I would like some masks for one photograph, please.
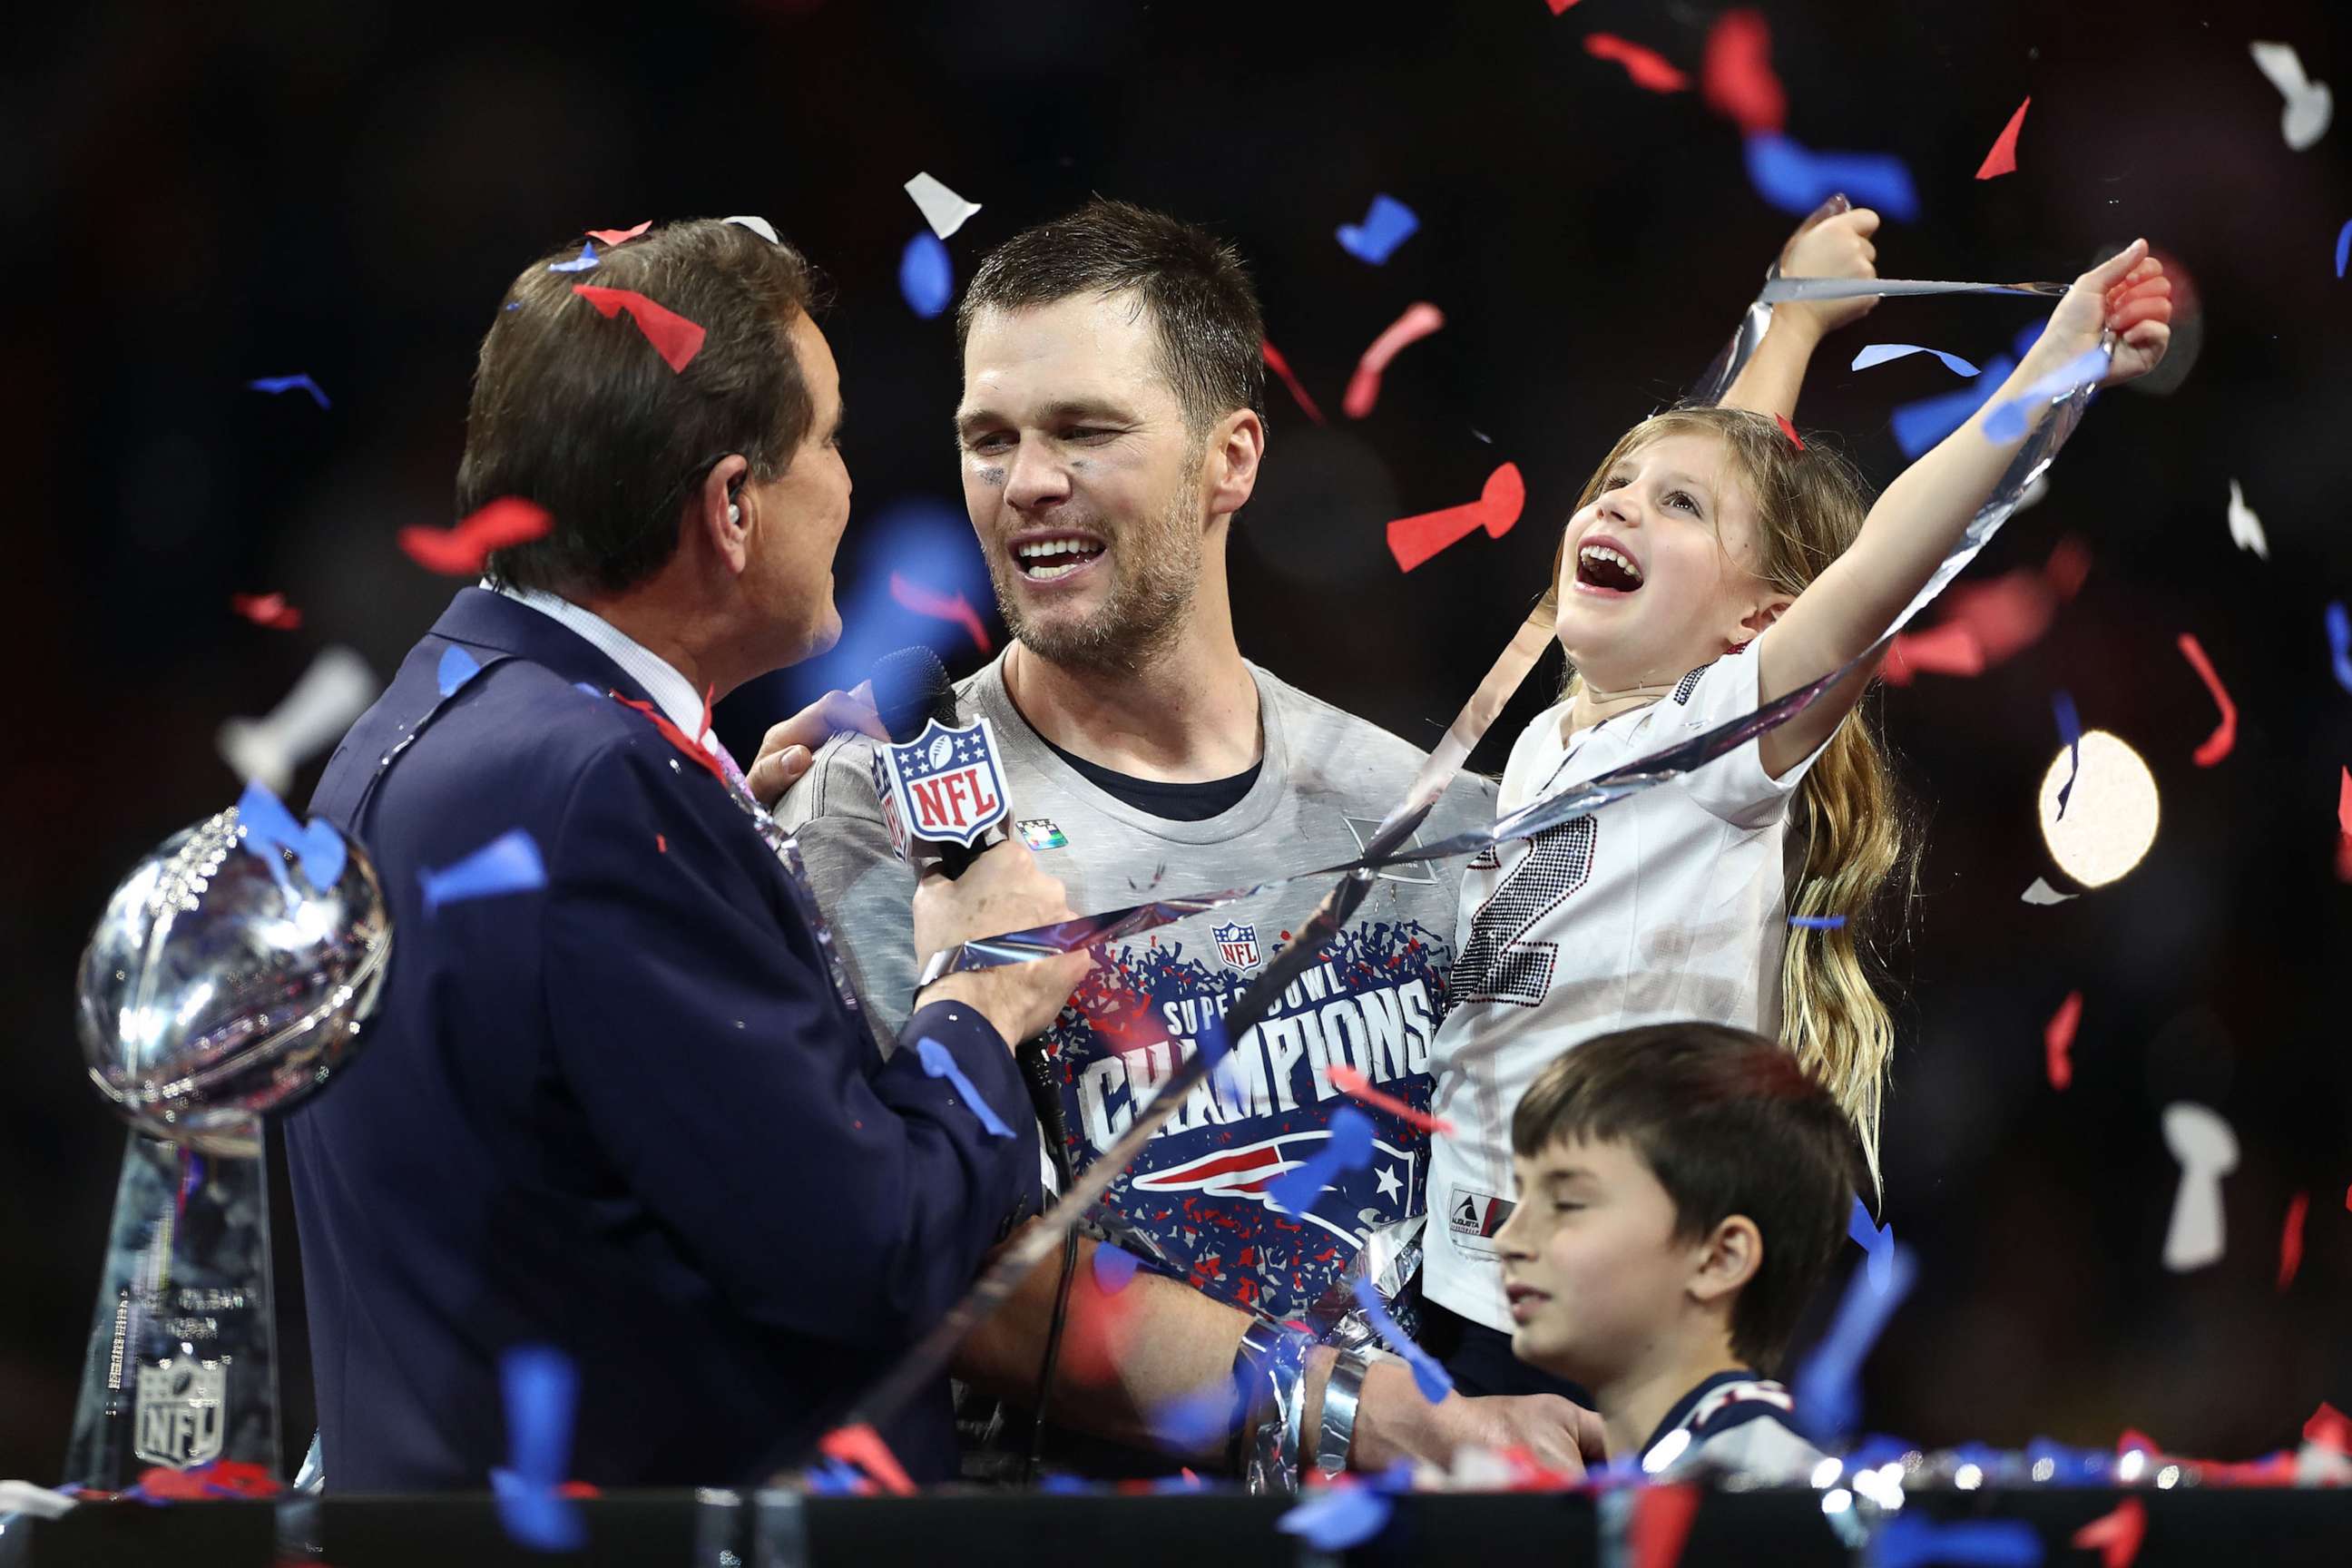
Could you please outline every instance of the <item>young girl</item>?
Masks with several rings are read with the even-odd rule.
[[[1876,1180],[1878,1113],[1893,1026],[1861,963],[1857,928],[1875,891],[1906,856],[1884,755],[1865,722],[1844,723],[1874,672],[1865,668],[1779,728],[1675,782],[1475,859],[1465,879],[1448,1014],[1434,1042],[1433,1111],[1458,1128],[1433,1144],[1424,1277],[1433,1335],[1466,1393],[1517,1393],[1550,1384],[1496,1354],[1514,1324],[1492,1241],[1512,1205],[1509,1125],[1522,1090],[1558,1053],[1585,1038],[1641,1024],[1699,1018],[1777,1036],[1833,1094],[1854,1125]],[[1504,815],[1728,721],[1822,677],[1874,645],[1957,543],[2024,441],[1988,437],[1987,416],[2116,333],[2106,386],[2147,374],[2167,348],[2169,283],[2142,241],[2076,279],[2023,364],[1968,424],[1901,475],[1872,506],[1852,466],[1819,447],[1800,447],[1772,417],[1727,408],[1671,409],[1622,436],[1580,495],[1553,569],[1556,634],[1574,674],[1563,700],[1532,722],[1510,753],[1497,806]],[[1841,918],[1837,929],[1790,929],[1790,916]]]

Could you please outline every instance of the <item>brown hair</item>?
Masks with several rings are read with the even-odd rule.
[[[721,458],[741,453],[756,483],[781,475],[805,437],[814,413],[789,329],[817,305],[814,273],[798,251],[731,223],[700,218],[665,226],[614,247],[597,247],[599,266],[582,272],[553,272],[550,265],[579,255],[569,246],[540,258],[517,276],[479,350],[456,499],[461,517],[499,496],[520,496],[550,510],[555,523],[541,539],[494,552],[488,567],[494,582],[555,591],[621,591],[653,576],[676,552],[678,510],[689,489]],[[634,290],[705,329],[704,343],[682,371],[673,372],[624,311],[609,319],[571,290],[576,283]]]
[[[1794,846],[1802,848],[1801,865],[1790,879],[1789,915],[1844,918],[1839,927],[1789,929],[1780,968],[1782,1043],[1831,1092],[1855,1125],[1874,1188],[1879,1180],[1879,1124],[1894,1033],[1892,1015],[1874,986],[1880,956],[1866,944],[1879,892],[1899,883],[1903,909],[1916,893],[1917,845],[1883,742],[1867,713],[1857,710],[1840,728],[1801,782],[1791,816]],[[1799,449],[1769,416],[1719,406],[1668,409],[1629,429],[1598,467],[1576,502],[1578,511],[1593,503],[1611,471],[1627,456],[1660,437],[1685,433],[1712,433],[1722,439],[1756,506],[1760,578],[1793,598],[1853,542],[1869,511],[1869,490],[1853,463],[1817,439]],[[1557,595],[1560,562],[1557,553],[1547,604]]]
[[[1778,1045],[1750,1031],[1697,1021],[1636,1027],[1597,1037],[1565,1051],[1538,1075],[1516,1107],[1511,1131],[1514,1152],[1526,1160],[1559,1142],[1625,1142],[1636,1152],[1675,1203],[1677,1237],[1701,1238],[1733,1214],[1748,1216],[1762,1236],[1762,1258],[1732,1308],[1732,1348],[1745,1363],[1773,1373],[1803,1310],[1833,1263],[1852,1202],[1853,1139],[1842,1110],[1824,1089]]]
[[[1024,230],[992,249],[975,272],[957,310],[957,349],[961,356],[974,319],[982,310],[1014,310],[1043,306],[1078,295],[1129,295],[1151,315],[1163,372],[1180,399],[1191,434],[1202,437],[1216,420],[1241,407],[1265,418],[1262,321],[1255,293],[1235,249],[1199,227],[1131,204],[1097,198],[1068,216]]]

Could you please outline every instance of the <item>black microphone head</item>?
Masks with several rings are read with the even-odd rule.
[[[955,694],[945,667],[931,647],[917,645],[898,650],[877,661],[871,678],[871,688],[878,717],[893,741],[904,744],[920,734],[928,720],[935,718],[951,727],[959,721]]]

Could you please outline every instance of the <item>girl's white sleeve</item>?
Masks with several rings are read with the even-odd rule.
[[[1757,644],[1752,642],[1688,673],[1654,707],[1645,752],[1664,747],[1750,714],[1760,706]],[[1760,739],[1750,739],[1730,752],[1687,775],[1680,784],[1703,809],[1741,828],[1767,827],[1782,815],[1804,777],[1827,745],[1827,742],[1777,779],[1768,775],[1760,758]]]

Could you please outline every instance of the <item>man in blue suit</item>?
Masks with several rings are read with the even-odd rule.
[[[1001,1232],[1036,1203],[1037,1133],[1008,1046],[1045,1027],[1086,967],[1083,955],[945,979],[925,990],[887,1062],[875,1051],[782,842],[707,728],[711,697],[830,646],[840,633],[829,572],[852,489],[838,449],[840,387],[801,257],[745,225],[698,220],[607,250],[589,282],[633,295],[609,318],[542,258],[520,274],[481,347],[457,490],[461,513],[511,495],[548,509],[551,531],[491,555],[486,585],[463,589],[331,759],[313,804],[373,856],[398,931],[388,984],[365,1058],[287,1124],[327,1474],[338,1492],[483,1487],[508,1458],[499,1364],[514,1346],[552,1344],[581,1369],[571,1473],[611,1487],[740,1482],[800,1451],[961,1294]],[[927,877],[911,914],[923,950],[1067,916],[1062,890],[1015,842],[988,851],[956,882]],[[952,1442],[945,1382],[882,1430],[919,1479],[951,1472]],[[520,876],[444,878],[500,838]],[[664,332],[663,311],[703,330],[698,348]],[[823,740],[816,709],[785,727]],[[961,1076],[927,1077],[942,1047]]]

